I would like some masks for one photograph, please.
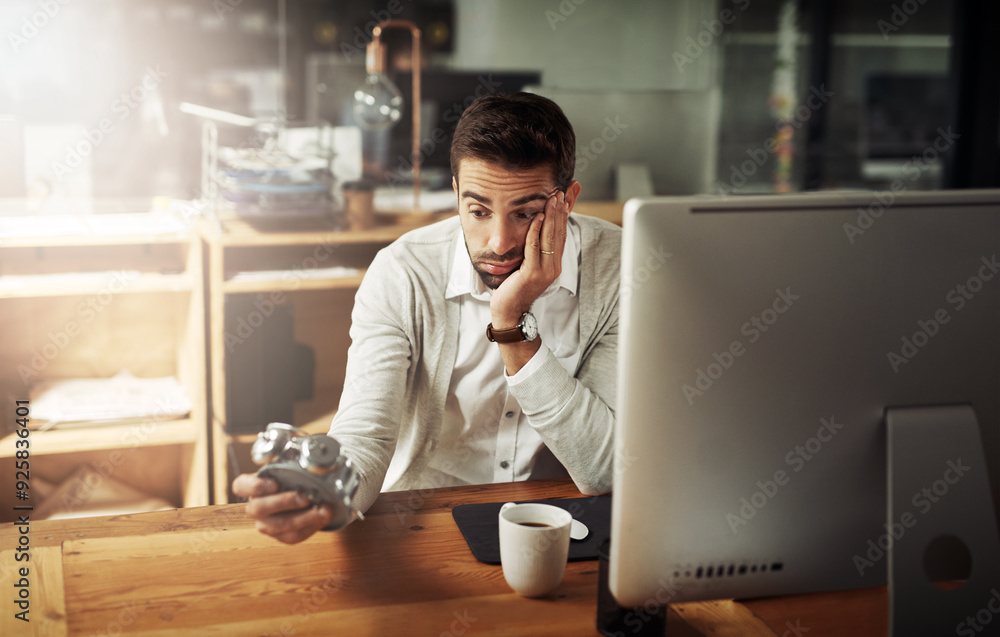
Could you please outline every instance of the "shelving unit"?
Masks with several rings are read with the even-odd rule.
[[[0,394],[6,407],[0,415],[0,471],[14,475],[14,400],[28,400],[32,383],[70,378],[110,378],[123,369],[140,378],[174,376],[184,389],[192,407],[187,417],[150,416],[135,422],[85,425],[30,431],[30,464],[32,481],[58,484],[85,463],[104,468],[99,473],[179,507],[209,504],[209,464],[205,362],[204,299],[201,246],[197,229],[165,213],[0,218],[0,341]],[[12,513],[13,491],[0,494],[2,510]],[[41,504],[36,496],[26,504]]]
[[[366,231],[341,231],[332,221],[314,218],[283,219],[270,225],[233,218],[205,224],[204,234],[208,264],[209,310],[209,338],[211,379],[213,503],[228,502],[231,479],[237,473],[255,470],[248,453],[256,434],[227,426],[230,409],[227,386],[231,355],[244,341],[235,342],[227,332],[227,299],[246,295],[277,305],[294,307],[294,341],[311,347],[315,357],[311,398],[294,403],[293,424],[316,433],[327,431],[343,387],[349,336],[350,318],[355,293],[375,253],[407,231],[448,215],[429,215],[419,218],[408,218],[402,223],[387,223]],[[263,419],[250,425],[261,431],[269,424]],[[263,313],[256,317],[261,325],[267,318]],[[326,268],[348,268],[325,273]]]

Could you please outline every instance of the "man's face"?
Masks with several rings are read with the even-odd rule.
[[[549,166],[541,166],[519,172],[511,172],[497,165],[474,159],[464,159],[460,161],[457,181],[452,182],[458,196],[458,206],[467,249],[474,268],[486,286],[494,290],[520,267],[523,259],[526,237],[532,218],[544,211],[547,199],[558,191]]]

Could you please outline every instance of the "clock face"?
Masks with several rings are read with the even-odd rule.
[[[537,322],[533,314],[526,312],[522,318],[522,333],[526,341],[533,341],[537,336]]]

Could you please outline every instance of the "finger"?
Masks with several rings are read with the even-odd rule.
[[[259,531],[283,542],[290,544],[302,541],[329,524],[333,512],[325,506],[314,506],[298,512],[278,514],[256,522],[256,526]]]
[[[269,517],[284,513],[302,510],[310,505],[309,499],[294,491],[287,491],[278,494],[251,498],[247,504],[246,512],[249,517],[259,520],[263,520]]]
[[[280,541],[291,544],[305,539],[328,525],[332,516],[332,512],[329,507],[325,506],[315,506],[305,511],[293,514],[283,514],[257,523],[258,529]]]
[[[524,259],[525,269],[532,270],[539,266],[540,249],[548,249],[541,247],[541,235],[544,225],[545,214],[542,213],[535,216],[531,221],[525,241]]]
[[[542,227],[540,241],[541,250],[548,251],[554,251],[557,246],[557,238],[556,233],[558,224],[559,214],[558,193],[554,193],[546,202],[543,217],[549,220],[548,223],[544,223]]]
[[[237,476],[234,480],[232,485],[233,493],[238,497],[244,498],[270,495],[278,492],[278,485],[272,480],[261,478],[256,475],[247,473]]]
[[[566,193],[561,191],[557,194],[559,199],[557,208],[559,212],[558,217],[558,222],[555,229],[560,247],[565,244],[567,229],[567,223],[570,212],[569,206],[566,201]]]
[[[546,230],[550,234],[542,241],[543,249],[557,251],[560,258],[565,244],[567,231],[567,224],[570,211],[566,199],[566,195],[562,190],[553,195],[551,208],[549,210],[550,214],[548,215],[549,221]]]

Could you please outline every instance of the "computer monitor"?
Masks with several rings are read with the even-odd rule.
[[[977,483],[988,503],[935,544],[946,558],[937,569],[930,551],[919,550],[913,568],[1000,586],[996,572],[984,573],[977,554],[968,569],[969,536],[996,538],[1000,477],[1000,191],[817,193],[737,198],[695,197],[632,199],[625,205],[620,316],[618,415],[609,587],[621,606],[720,598],[741,598],[886,585],[890,559],[911,560],[897,552],[911,538],[933,534],[942,514],[958,522]],[[931,407],[956,408],[974,421],[972,437],[945,461],[927,460],[960,438],[947,421],[934,423],[938,441],[920,432],[911,453],[887,438],[887,415],[935,414]],[[887,476],[901,476],[908,468],[921,473],[916,488],[898,478],[894,493],[887,488]],[[888,469],[887,443],[897,450]]]

